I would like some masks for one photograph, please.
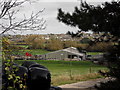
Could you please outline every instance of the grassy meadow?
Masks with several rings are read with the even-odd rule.
[[[23,52],[28,52],[32,54],[33,55],[40,55],[45,54],[51,52],[46,50],[40,49],[34,49],[30,50],[28,49]]]
[[[20,50],[19,52],[16,52],[20,55],[25,55],[26,52],[31,53],[33,55],[41,55],[46,54],[52,51],[48,51],[43,49],[22,49],[24,50]],[[98,55],[103,54],[103,52],[87,52],[87,55]],[[26,45],[26,47],[27,47],[27,46]]]
[[[45,66],[50,70],[51,74],[52,85],[56,86],[68,83],[71,83],[80,81],[92,79],[101,78],[101,77],[102,76],[97,73],[99,69],[100,70],[106,70],[106,67],[98,65],[96,65],[89,61],[62,61],[58,60],[60,61],[44,60],[31,60],[34,61],[40,64]],[[22,64],[23,60],[14,61],[17,62],[15,63]]]
[[[87,52],[87,55],[98,55],[103,54],[103,52]]]
[[[101,78],[102,76],[97,73],[100,70],[106,70],[106,67],[94,64],[92,62],[88,61],[64,61],[58,60],[60,61],[46,60],[32,60],[30,61],[34,61],[38,63],[47,67],[51,73],[51,75],[52,85],[56,86],[64,84],[76,82],[81,81],[92,79]],[[20,54],[25,55],[26,52],[31,53],[33,55],[40,55],[45,54],[51,52],[46,50],[40,49],[24,49],[26,50],[21,50]],[[102,54],[101,52],[88,52],[87,55],[95,55]],[[25,60],[16,60],[15,62],[19,64],[23,64],[21,63]]]
[[[40,49],[22,49],[24,50],[16,51],[15,54],[21,55],[25,55],[26,52],[31,53],[33,55],[40,55],[45,54],[51,52],[46,50]]]

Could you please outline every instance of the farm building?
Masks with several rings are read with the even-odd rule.
[[[80,53],[77,48],[73,47],[69,47],[71,48],[68,48],[56,51],[48,53],[44,55],[43,54],[43,58],[47,60],[77,60],[77,61],[81,60],[85,60],[85,55],[86,57],[85,53]]]

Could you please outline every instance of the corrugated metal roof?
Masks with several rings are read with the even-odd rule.
[[[84,53],[74,52],[67,50],[62,50],[76,55],[83,56],[84,56]]]
[[[70,47],[65,49],[54,51],[55,52],[46,53],[49,54],[59,52],[63,51],[71,53],[76,55],[83,56],[84,56],[84,53],[80,53],[77,49],[78,48],[72,47]]]

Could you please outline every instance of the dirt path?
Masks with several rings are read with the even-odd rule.
[[[62,90],[97,90],[94,88],[94,84],[95,86],[97,84],[98,86],[100,82],[105,82],[109,79],[95,79],[97,80],[84,81],[83,81],[76,83],[63,85],[59,86],[60,88],[61,86]]]

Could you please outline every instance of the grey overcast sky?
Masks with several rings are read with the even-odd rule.
[[[81,0],[37,0],[35,1],[44,2],[76,2]],[[83,0],[82,1],[93,2],[101,2],[108,1],[112,1],[110,0]]]
[[[40,16],[46,20],[46,22],[47,26],[45,30],[39,31],[30,31],[24,32],[26,31],[22,32],[17,32],[17,34],[48,34],[52,33],[55,34],[66,33],[68,31],[76,31],[79,29],[77,28],[72,27],[68,26],[67,26],[64,24],[60,22],[59,23],[57,19],[56,19],[58,11],[57,12],[58,8],[62,8],[63,10],[67,12],[71,12],[74,11],[74,7],[77,6],[79,6],[80,2],[80,0],[33,0],[35,1],[31,0],[33,2],[30,4],[28,3],[24,4],[24,6],[20,8],[20,12],[18,13],[17,18],[21,19],[22,17],[23,19],[22,15],[23,17],[25,13],[26,16],[29,16],[32,12],[33,11],[34,13],[44,8],[45,8],[44,12],[43,13],[42,12]],[[110,2],[112,0],[86,0],[88,3],[96,5],[102,3],[106,1]],[[82,0],[84,1],[85,1],[85,0]]]

